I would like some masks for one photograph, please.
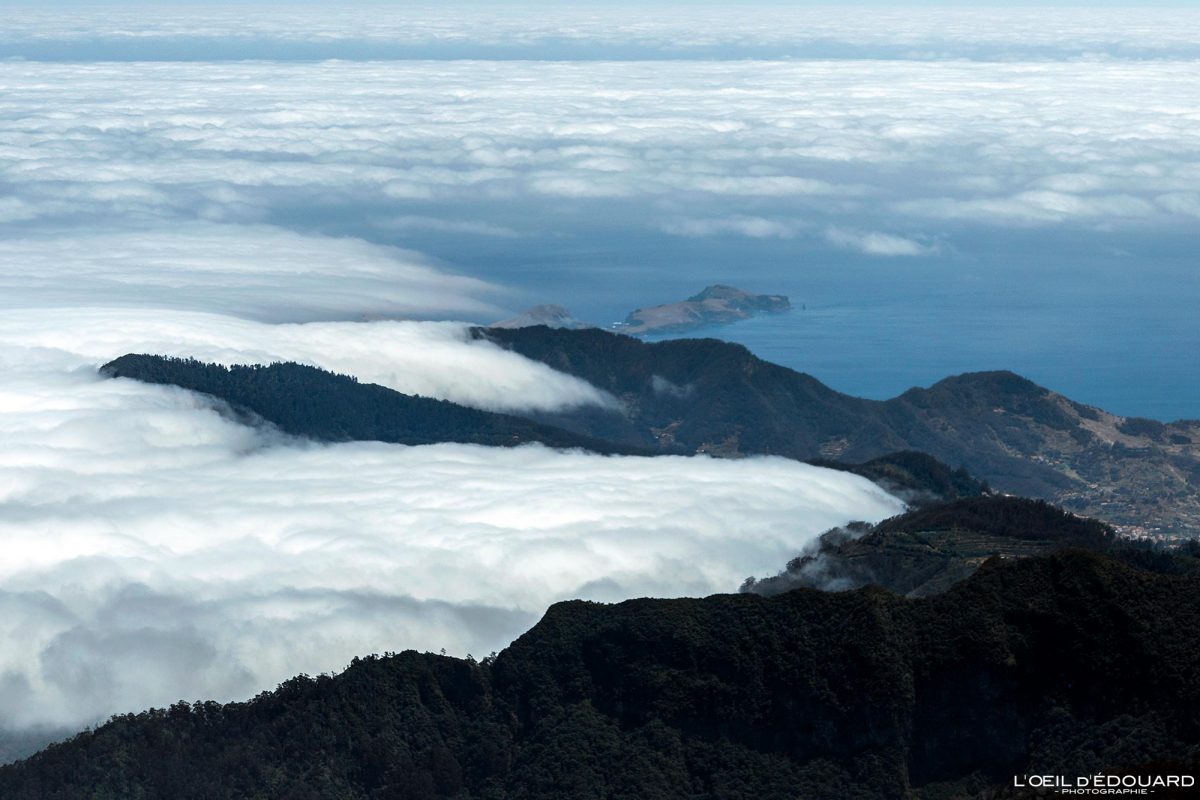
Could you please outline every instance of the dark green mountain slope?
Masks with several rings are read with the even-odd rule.
[[[986,482],[978,480],[963,468],[953,469],[927,454],[914,451],[899,451],[858,464],[825,459],[812,459],[810,463],[827,468],[851,472],[867,478],[914,507],[923,507],[952,499],[981,496],[989,493],[990,489]]]
[[[294,363],[278,363],[267,366],[223,366],[194,360],[148,355],[125,355],[103,366],[100,371],[109,376],[177,386],[216,397],[240,411],[247,411],[290,434],[329,442],[368,440],[415,445],[445,442],[508,446],[537,442],[556,448],[581,448],[601,453],[639,453],[639,448],[609,443],[514,416],[471,409],[446,401],[408,395],[374,384],[359,383],[357,379]]]
[[[905,449],[925,452],[950,465],[960,465],[1002,491],[1049,500],[1077,512],[1119,524],[1181,532],[1200,532],[1200,421],[1166,424],[1120,417],[1072,401],[1009,372],[984,372],[951,377],[927,389],[913,389],[889,401],[862,400],[833,391],[812,377],[756,358],[742,346],[710,339],[650,343],[597,330],[568,331],[537,327],[512,330],[477,329],[474,334],[583,379],[618,396],[627,407],[624,415],[592,410],[542,419],[567,429],[633,445],[665,447],[727,455],[770,453],[796,458],[860,462]]]
[[[741,590],[770,595],[802,588],[842,591],[875,584],[902,595],[921,596],[939,593],[970,575],[990,557],[1017,558],[1048,554],[1066,548],[1080,548],[1121,557],[1135,556],[1138,563],[1150,565],[1146,558],[1155,557],[1164,571],[1170,571],[1171,553],[1164,550],[1146,551],[1134,544],[1117,538],[1109,527],[1097,521],[1074,516],[1039,500],[992,495],[928,505],[871,526],[861,522],[828,531],[807,551],[796,557],[777,575],[757,580],[748,578]]]
[[[141,798],[523,798],[529,800],[754,798],[760,800],[970,797],[1027,772],[1074,775],[1194,759],[1200,750],[1200,578],[1152,574],[1095,554],[1077,550],[1013,561],[991,559],[969,579],[938,596],[912,601],[874,588],[842,593],[795,591],[773,597],[744,594],[689,600],[634,600],[611,606],[577,601],[554,605],[539,624],[493,660],[477,663],[413,652],[358,661],[338,677],[298,678],[246,704],[192,706],[125,716],[0,771],[0,797],[10,800]]]
[[[353,378],[302,365],[278,363],[268,366],[222,366],[193,360],[144,355],[126,355],[100,368],[104,374],[175,386],[212,395],[237,411],[271,423],[290,434],[325,441],[367,440],[416,444],[446,441],[506,446],[538,441],[553,447],[578,447],[601,453],[660,454],[681,449],[619,444],[541,424],[519,417],[479,411],[448,402],[406,395],[372,384],[360,384]],[[912,503],[927,503],[949,498],[982,494],[988,488],[963,470],[954,470],[922,452],[897,452],[860,464],[817,460],[818,465],[862,475]]]

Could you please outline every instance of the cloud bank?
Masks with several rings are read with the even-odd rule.
[[[420,255],[351,239],[298,234],[270,226],[242,226],[193,222],[169,227],[105,232],[78,230],[0,240],[0,308],[124,306],[202,310],[266,320],[306,321],[314,319],[497,314],[500,309],[481,298],[501,294],[500,288],[475,279],[453,275],[430,266]]]
[[[246,3],[202,9],[167,5],[154,8],[109,1],[99,10],[83,2],[49,10],[27,1],[12,8],[0,41],[0,56],[53,60],[394,59],[479,59],[599,60],[787,58],[937,60],[1058,60],[1088,58],[1193,58],[1200,55],[1200,14],[1185,8],[937,8],[876,6],[854,12],[819,4],[739,3],[734,14],[723,4],[603,2],[582,7],[549,2],[492,4],[462,3],[427,5],[371,2],[341,3],[328,9],[293,3]]]
[[[288,251],[263,261],[214,258],[213,251],[180,246],[148,259],[169,237],[157,236],[68,261],[50,278],[54,258],[19,257],[43,267],[24,280],[13,270],[0,329],[0,546],[0,750],[39,731],[73,729],[112,714],[181,699],[246,697],[294,674],[337,670],[362,653],[410,648],[482,655],[506,645],[557,599],[701,594],[732,590],[745,575],[765,571],[823,529],[852,517],[879,518],[899,510],[901,503],[860,478],[779,459],[611,458],[530,447],[512,450],[450,445],[411,448],[373,443],[314,445],[239,424],[205,397],[168,387],[99,378],[96,366],[127,351],[189,355],[225,363],[299,360],[411,392],[498,410],[555,409],[586,404],[617,407],[616,400],[584,382],[470,337],[463,323],[403,321],[281,323],[166,307],[204,305],[270,318],[287,314],[291,304],[259,289],[292,274]],[[327,311],[371,295],[371,264],[348,261],[343,293],[328,297],[319,287],[330,278],[316,256],[284,290]],[[122,276],[112,286],[161,308],[87,306],[98,285],[102,267]],[[157,284],[197,286],[197,291],[155,293]],[[439,272],[418,273],[442,289]],[[61,307],[19,308],[54,299]],[[203,276],[220,275],[206,294]],[[77,284],[65,275],[81,262]]]
[[[929,254],[935,251],[934,247],[906,238],[885,233],[870,231],[866,232],[832,228],[826,232],[826,238],[835,245],[870,255],[883,256],[913,256]]]
[[[83,308],[75,309],[41,309],[6,312],[0,322],[0,366],[12,370],[32,369],[39,364],[52,364],[59,370],[89,370],[126,353],[145,353],[194,358],[224,364],[268,364],[285,360],[312,365],[401,391],[495,411],[552,411],[588,405],[619,409],[617,399],[586,382],[480,340],[471,339],[467,324],[443,322],[404,322],[269,324],[198,312]]]
[[[379,306],[412,309],[449,287],[421,272],[421,259],[328,237],[289,240],[264,225],[403,244],[416,237],[526,243],[532,257],[561,237],[611,232],[780,239],[825,246],[829,229],[890,236],[865,252],[896,251],[896,240],[938,241],[970,228],[1055,227],[1138,231],[1193,223],[1200,205],[1200,97],[1193,60],[1051,62],[688,61],[664,69],[652,63],[404,62],[133,64],[0,63],[0,183],[0,232],[35,243],[11,245],[4,257],[52,258],[54,246],[36,240],[115,227],[143,232],[182,226],[166,248],[215,247],[207,232],[222,224],[235,259],[255,257],[321,272],[325,266],[355,264],[351,277],[380,286]],[[95,254],[83,261],[84,275],[109,276],[103,240],[80,237],[79,247]],[[409,302],[386,283],[392,274],[435,295]],[[487,287],[449,286],[479,300]],[[483,319],[480,307],[459,307],[458,314]]]
[[[234,423],[196,395],[171,388],[100,378],[74,355],[34,337],[19,345],[10,334],[0,347],[0,548],[0,706],[7,727],[77,726],[114,713],[184,699],[246,697],[292,674],[340,669],[356,653],[413,648],[482,655],[505,645],[555,600],[578,596],[604,600],[733,591],[744,576],[771,571],[820,531],[851,518],[878,519],[899,511],[901,503],[860,478],[780,459],[610,458],[529,447],[508,450],[454,445],[411,447],[378,444],[308,445]]]

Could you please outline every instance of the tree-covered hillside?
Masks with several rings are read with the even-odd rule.
[[[990,492],[989,484],[975,478],[964,468],[952,468],[928,454],[914,451],[898,451],[860,463],[854,463],[825,459],[814,459],[809,462],[827,468],[851,472],[867,478],[914,507],[922,507],[960,498],[984,496]]]
[[[574,601],[553,606],[540,623],[497,657],[479,663],[414,652],[359,660],[338,677],[296,678],[248,703],[194,705],[124,716],[0,772],[0,797],[11,800],[284,798],[294,800],[473,798],[672,800],[751,798],[762,800],[969,797],[1009,783],[1013,774],[1084,774],[1196,760],[1200,737],[1200,578],[1150,573],[1083,550],[1026,559],[991,561],[945,594],[913,601],[873,588],[841,593],[795,591],[772,597],[745,594],[681,600],[637,600],[611,605]]]
[[[227,367],[188,359],[130,354],[102,366],[104,375],[177,386],[216,397],[239,411],[247,411],[290,434],[330,442],[368,440],[415,445],[446,442],[507,446],[536,442],[558,448],[581,448],[603,453],[637,452],[637,448],[613,444],[513,416],[464,407],[447,401],[408,395],[378,385],[361,383],[354,378],[295,363]]]
[[[103,374],[180,387],[208,394],[240,413],[271,423],[287,433],[321,441],[348,441],[367,440],[413,444],[424,444],[449,441],[504,446],[538,442],[554,447],[577,447],[600,453],[636,453],[653,454],[682,452],[682,448],[648,448],[601,440],[517,417],[465,408],[450,402],[406,395],[377,385],[359,383],[355,378],[293,363],[225,367],[196,360],[144,355],[126,355],[101,367]],[[864,476],[910,502],[924,503],[962,496],[976,496],[988,488],[961,469],[954,470],[926,454],[908,451],[889,454],[861,464],[815,459],[817,465]]]
[[[828,531],[775,576],[747,579],[741,590],[770,595],[802,588],[840,591],[874,585],[902,595],[921,596],[937,593],[966,578],[990,557],[1017,558],[1048,554],[1066,548],[1079,548],[1102,553],[1171,573],[1177,556],[1164,548],[1145,548],[1120,538],[1104,523],[1070,514],[1043,501],[999,495],[961,497],[946,502],[926,504],[875,525],[856,523]],[[1200,562],[1181,554],[1185,563],[1200,568]]]

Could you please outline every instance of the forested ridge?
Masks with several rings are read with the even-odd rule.
[[[923,507],[958,498],[977,497],[989,494],[991,490],[986,481],[978,480],[962,467],[952,468],[928,454],[914,451],[898,451],[860,463],[854,463],[824,459],[812,459],[808,463],[832,469],[851,472],[867,478],[903,500],[910,506]]]
[[[941,592],[970,575],[990,557],[1017,558],[1043,555],[1067,548],[1079,548],[1106,555],[1126,563],[1166,574],[1200,574],[1200,542],[1192,541],[1171,547],[1120,537],[1103,522],[1070,514],[1044,501],[993,494],[955,498],[941,503],[928,503],[874,525],[858,522],[830,530],[773,576],[747,579],[741,590],[770,595],[801,588],[843,591],[873,584],[902,595],[922,596]]]
[[[236,410],[249,412],[290,434],[330,442],[369,440],[414,445],[449,442],[510,446],[537,442],[555,448],[580,448],[602,453],[639,453],[639,448],[614,444],[533,422],[524,418],[465,407],[448,401],[409,395],[314,367],[292,363],[228,366],[165,356],[129,354],[105,364],[100,370],[106,375],[174,386],[211,395],[231,405]]]
[[[986,484],[923,453],[900,450],[853,465],[830,461],[907,495],[916,505],[898,518],[831,534],[780,572],[737,594],[698,599],[560,603],[504,652],[480,661],[411,652],[359,658],[340,676],[298,677],[246,703],[200,703],[122,716],[0,771],[0,799],[149,798],[339,800],[576,800],[664,800],[996,797],[1016,774],[1085,774],[1125,770],[1196,770],[1200,760],[1200,570],[1197,547],[1168,550],[1121,541],[1108,526],[1037,501],[994,494]],[[637,449],[645,444],[583,414],[574,422],[619,444],[527,420],[409,396],[302,365],[227,367],[152,356],[126,356],[105,366],[105,373],[204,392],[294,434],[321,440],[441,441]],[[626,402],[625,425],[695,396],[702,383],[647,367],[639,378],[661,406],[599,382]],[[1022,379],[998,373],[972,379],[978,406],[1000,392],[1053,428],[1061,403]],[[732,393],[698,401],[699,416],[655,430],[656,451],[690,451],[686,425],[740,413]],[[737,448],[693,449],[729,456],[815,416],[786,421],[796,395],[784,392],[768,397],[780,422],[764,434],[750,422],[734,429]],[[799,384],[835,416],[840,401],[802,375]],[[679,345],[698,371],[710,370],[704,342]],[[732,370],[755,376],[736,349],[722,349]]]
[[[481,411],[445,401],[407,395],[378,385],[361,383],[352,377],[293,363],[224,366],[191,359],[129,354],[102,366],[102,374],[179,387],[211,395],[251,420],[262,419],[290,434],[322,441],[380,441],[416,445],[450,441],[508,447],[535,441],[553,447],[574,447],[600,453],[653,454],[682,452],[681,448],[646,447],[611,442],[533,422],[522,417]],[[860,464],[818,459],[811,463],[864,476],[911,502],[919,503],[984,493],[988,487],[961,469],[953,469],[925,454],[903,450]]]
[[[1200,577],[1156,574],[1087,551],[1069,550],[1046,556],[990,562],[944,594],[912,601],[873,587],[838,594],[801,590],[770,597],[745,594],[681,600],[635,600],[613,605],[575,601],[554,605],[534,628],[497,656],[480,662],[412,652],[360,659],[339,676],[299,677],[245,704],[202,703],[124,716],[0,772],[0,795],[8,800],[143,798],[405,798],[626,798],[630,800],[725,798],[937,798],[973,796],[1023,773],[1069,774],[1195,763],[1200,730]]]

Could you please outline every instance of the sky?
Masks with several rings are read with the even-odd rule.
[[[0,714],[10,731],[69,728],[174,699],[242,699],[296,673],[338,670],[357,654],[410,647],[479,656],[505,645],[555,600],[732,592],[747,575],[773,574],[826,527],[897,513],[902,504],[858,478],[781,460],[646,459],[460,446],[312,445],[240,423],[223,409],[186,392],[100,378],[95,368],[130,351],[239,363],[297,360],[407,391],[508,413],[589,405],[620,410],[619,398],[468,336],[467,325],[499,320],[536,303],[564,303],[580,318],[604,324],[639,306],[685,298],[711,282],[791,295],[798,312],[713,331],[852,393],[883,397],[965,370],[1009,368],[1119,414],[1200,418],[1197,258],[1200,254],[1200,12],[1193,8],[930,7],[886,3],[868,10],[785,5],[643,5],[422,7],[404,5],[202,6],[78,3],[12,10],[0,32],[0,418]]]

